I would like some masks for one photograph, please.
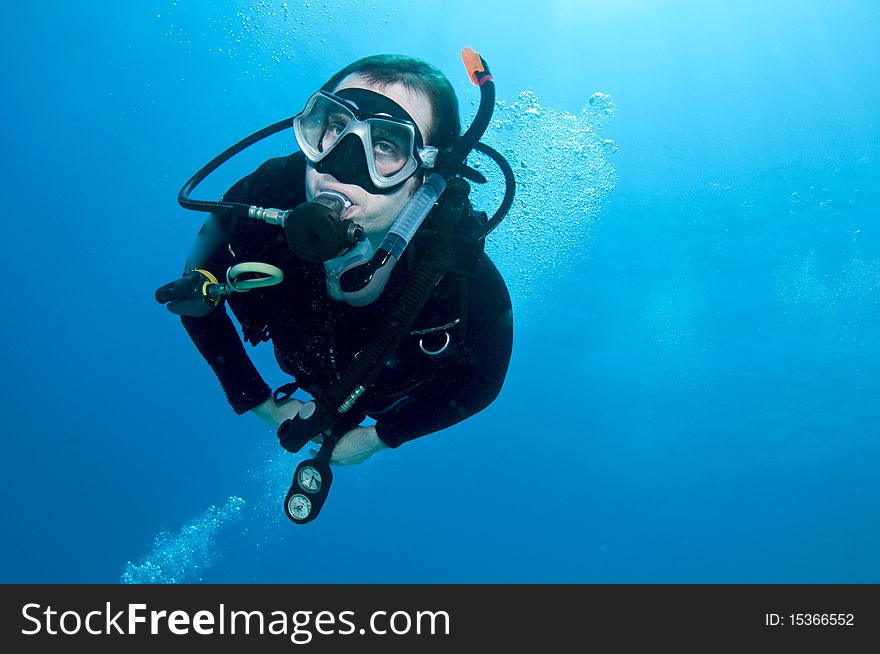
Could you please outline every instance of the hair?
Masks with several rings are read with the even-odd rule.
[[[461,133],[458,99],[450,82],[440,70],[426,61],[405,55],[381,54],[366,57],[353,62],[333,75],[320,89],[331,93],[346,77],[358,73],[371,83],[381,87],[399,83],[411,91],[418,92],[429,99],[432,110],[432,127],[430,133],[425,136],[426,145],[430,144],[441,150],[449,149],[455,144]]]

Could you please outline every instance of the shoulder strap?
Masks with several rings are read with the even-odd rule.
[[[419,241],[414,270],[391,310],[376,331],[375,335],[335,383],[325,393],[325,397],[336,409],[345,413],[376,378],[407,334],[437,285],[448,271],[467,277],[473,277],[483,248],[483,242],[460,232],[467,228],[459,225],[462,215],[469,215],[472,210],[468,198],[470,187],[462,178],[452,178],[441,201],[432,214],[427,231],[419,230]]]
[[[415,269],[392,309],[375,331],[375,335],[334,383],[329,386],[322,395],[314,400],[314,410],[304,416],[302,410],[295,419],[285,421],[278,429],[278,436],[283,448],[295,453],[319,433],[330,433],[324,440],[335,442],[349,430],[361,422],[366,414],[361,410],[353,410],[359,399],[383,369],[388,360],[408,333],[418,314],[443,276],[443,270],[430,265],[420,264]]]
[[[362,420],[365,412],[353,410],[359,399],[384,368],[387,361],[407,335],[420,312],[447,270],[472,274],[472,264],[467,262],[468,257],[476,261],[482,251],[482,242],[470,237],[467,256],[454,253],[455,247],[463,247],[469,238],[455,234],[456,221],[444,219],[444,213],[460,211],[464,203],[470,211],[467,195],[470,189],[463,179],[460,184],[452,184],[446,191],[450,194],[435,210],[431,227],[420,240],[420,250],[413,271],[393,306],[375,331],[375,335],[357,355],[338,379],[325,390],[321,397],[315,399],[315,410],[304,417],[301,412],[295,419],[286,421],[279,427],[278,435],[284,448],[296,453],[315,435],[329,432],[331,441],[337,439]]]

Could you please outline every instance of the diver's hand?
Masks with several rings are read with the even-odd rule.
[[[285,399],[280,402],[275,402],[274,398],[270,396],[265,402],[251,410],[255,414],[276,431],[285,420],[294,418],[298,414],[304,403],[294,398],[289,398]]]
[[[377,452],[388,447],[379,438],[374,426],[364,427],[360,426],[348,432],[339,440],[334,448],[330,461],[330,465],[355,465],[361,463]],[[317,453],[313,452],[313,456]]]

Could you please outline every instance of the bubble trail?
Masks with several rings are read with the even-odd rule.
[[[244,500],[238,497],[230,497],[224,506],[219,508],[212,506],[204,513],[188,523],[176,534],[162,532],[157,536],[152,551],[137,563],[128,562],[120,580],[124,584],[167,584],[200,582],[203,571],[213,565],[219,557],[217,542],[219,532],[227,525],[241,519],[241,511],[245,504]]]
[[[613,118],[616,109],[611,95],[599,92],[591,95],[578,115],[542,105],[534,92],[525,90],[511,103],[497,101],[493,120],[482,140],[502,153],[511,164],[517,184],[517,193],[509,215],[489,237],[486,247],[507,281],[514,303],[531,309],[536,292],[546,291],[581,263],[596,235],[596,226],[607,197],[615,188],[618,178],[612,160],[620,147],[603,133],[606,123]],[[473,167],[483,170],[492,178],[486,186],[475,185],[472,199],[478,208],[490,209],[499,206],[503,190],[492,167],[477,154],[471,157]]]

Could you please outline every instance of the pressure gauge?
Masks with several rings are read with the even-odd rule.
[[[320,491],[322,484],[322,477],[320,472],[314,467],[310,465],[305,465],[300,468],[297,476],[297,480],[301,488],[308,493],[316,493]]]
[[[331,448],[325,447],[329,441],[325,440],[321,450],[325,455],[301,461],[295,470],[289,491],[285,499],[284,510],[286,515],[294,522],[298,524],[304,524],[315,519],[322,509],[332,482],[333,474],[328,463],[330,456]]]
[[[304,520],[309,516],[312,510],[312,504],[308,497],[301,494],[293,494],[288,500],[287,505],[288,513],[294,518],[298,520]]]

